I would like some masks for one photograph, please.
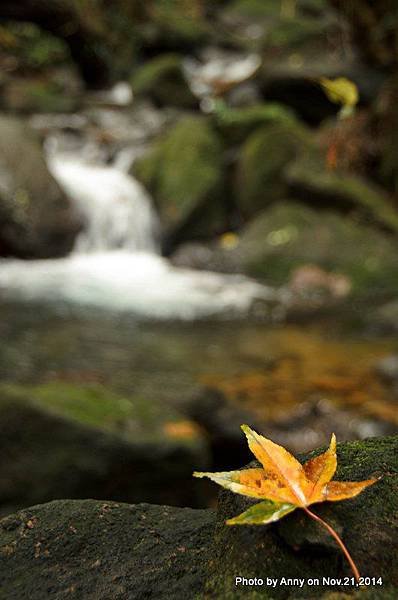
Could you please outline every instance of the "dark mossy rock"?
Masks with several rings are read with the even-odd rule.
[[[39,141],[36,136],[21,120],[7,116],[0,116],[0,256],[14,255],[20,257],[34,257],[43,258],[66,255],[71,249],[76,235],[81,226],[69,202],[47,169]]]
[[[219,499],[218,521],[205,597],[223,599],[241,598],[278,600],[293,598],[347,598],[354,598],[357,594],[351,595],[355,588],[330,588],[326,586],[307,586],[247,587],[235,585],[235,578],[239,576],[249,578],[315,578],[352,576],[347,563],[337,547],[332,545],[322,530],[301,511],[297,511],[270,527],[226,526],[224,520],[241,513],[253,503],[249,500],[229,492],[222,492]],[[383,586],[373,586],[361,591],[358,597],[377,599],[382,598],[393,598],[398,586],[398,572],[395,558],[398,527],[398,437],[376,438],[360,442],[338,444],[338,468],[335,479],[351,481],[366,479],[372,476],[382,476],[381,480],[354,499],[336,503],[325,503],[314,507],[314,511],[327,521],[335,525],[363,575],[383,579]],[[309,456],[320,453],[316,451]]]
[[[147,20],[140,32],[145,47],[167,50],[192,50],[208,42],[212,39],[214,32],[210,22],[206,19],[204,3],[200,0],[153,0],[147,12]]]
[[[198,236],[210,237],[223,229],[225,222],[225,209],[222,199],[222,143],[206,118],[198,116],[185,116],[159,139],[150,152],[137,160],[133,167],[133,174],[142,182],[152,195],[160,215],[163,231],[166,237],[187,239]]]
[[[395,0],[385,0],[381,2],[374,2],[370,0],[351,0],[348,4],[343,0],[330,0],[330,4],[343,14],[350,24],[355,42],[365,60],[381,69],[396,70],[398,59],[396,50],[398,41],[398,8]]]
[[[136,96],[146,96],[150,98],[159,106],[175,106],[185,108],[194,108],[198,106],[198,101],[191,91],[183,73],[182,62],[182,57],[174,53],[167,53],[148,61],[135,72],[131,80],[132,89]]]
[[[355,51],[351,52],[349,57],[342,46],[338,48],[330,41],[342,38],[347,26],[337,15],[326,0],[286,2],[253,0],[238,0],[227,3],[221,14],[223,21],[248,48],[258,51],[263,57],[262,67],[258,71],[256,79],[266,101],[277,102],[293,108],[309,124],[318,124],[324,119],[337,113],[338,109],[325,95],[317,82],[318,77],[332,77],[345,76],[355,81],[360,88],[361,100],[373,101],[383,74],[374,69],[366,69],[356,57]]]
[[[337,19],[332,20],[332,12],[327,9],[327,1],[311,2],[300,1],[282,4],[277,0],[269,0],[265,2],[261,0],[235,0],[227,3],[220,13],[220,19],[232,29],[242,44],[249,48],[264,51],[265,60],[270,53],[275,57],[284,52],[290,53],[304,49],[310,54],[309,49],[314,44],[321,45],[325,53],[328,47],[325,39],[326,35],[332,31],[332,25]]]
[[[396,240],[389,235],[373,228],[359,223],[348,217],[329,211],[316,211],[309,207],[290,201],[285,201],[277,204],[259,214],[243,230],[238,247],[234,250],[244,272],[274,284],[285,284],[295,268],[307,264],[316,265],[327,271],[336,272],[347,276],[351,282],[353,294],[367,292],[375,297],[397,293],[398,267],[396,259],[398,246]]]
[[[300,153],[306,151],[311,142],[310,133],[298,121],[291,119],[284,122],[277,122],[265,125],[250,135],[240,149],[236,169],[236,201],[242,215],[247,218],[252,216],[276,200],[285,196],[287,192],[287,187],[284,174],[287,167]]]
[[[395,233],[398,233],[398,212],[394,206],[393,200],[382,189],[361,177],[337,171],[326,170],[324,163],[313,153],[301,154],[299,159],[291,163],[286,173],[286,177],[291,193],[307,202],[321,208],[330,206],[343,212],[355,211],[366,220],[376,223],[383,228]]]
[[[79,99],[77,90],[67,90],[65,85],[53,80],[42,80],[38,78],[17,78],[13,77],[4,86],[0,98],[1,103],[6,111],[21,113],[29,113],[33,112],[38,113],[66,113],[74,111],[79,107]]]
[[[101,35],[102,18],[98,10],[98,3],[92,3],[87,12],[82,8],[82,3],[69,3],[64,0],[57,2],[47,2],[43,0],[22,0],[17,3],[6,0],[0,5],[0,19],[21,22],[22,26],[34,23],[37,27],[38,31],[42,30],[47,32],[41,37],[45,44],[49,33],[55,37],[64,40],[74,61],[78,64],[85,79],[94,86],[108,84],[110,75],[108,63],[104,55],[107,50]]]
[[[217,102],[214,114],[216,125],[228,143],[234,144],[243,142],[250,134],[263,125],[293,123],[295,118],[294,114],[291,110],[280,104],[274,103],[265,103],[239,108],[233,108],[229,107],[222,102]]]
[[[398,574],[395,559],[398,522],[398,437],[339,444],[337,480],[360,480],[376,474],[383,478],[356,498],[338,503],[327,503],[316,506],[313,510],[337,528],[364,576],[383,578],[383,586],[371,586],[358,592],[352,587],[305,586],[239,587],[235,585],[235,577],[279,578],[352,577],[346,561],[322,530],[299,510],[279,522],[267,527],[227,527],[224,522],[253,504],[246,498],[224,491],[220,496],[217,523],[214,510],[182,509],[142,504],[132,506],[111,502],[88,500],[61,500],[29,508],[3,518],[0,523],[0,600],[44,600],[48,597],[57,600],[69,595],[95,600],[105,598],[124,600],[147,598],[213,598],[229,600],[242,597],[269,600],[296,598],[334,600],[364,598],[368,600],[395,599],[398,586]],[[317,450],[302,460],[321,452]]]
[[[197,505],[202,502],[191,476],[192,471],[200,465],[207,466],[207,445],[195,426],[181,417],[176,412],[150,400],[117,396],[99,385],[78,386],[54,382],[31,387],[3,385],[0,390],[0,447],[3,458],[0,468],[0,510],[3,514],[10,511],[57,498],[82,498],[91,497],[117,500],[161,502],[176,505]]]
[[[0,600],[60,600],[68,596],[88,600],[132,600],[170,598],[193,598],[202,590],[209,548],[214,528],[214,511],[141,504],[134,506],[109,502],[61,500],[31,508],[4,518],[0,523]]]

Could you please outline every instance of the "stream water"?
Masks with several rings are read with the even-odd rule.
[[[226,317],[246,315],[255,302],[272,302],[278,297],[276,292],[245,277],[175,268],[159,254],[157,218],[149,197],[141,185],[120,168],[120,161],[110,166],[89,159],[85,148],[74,154],[57,148],[56,140],[47,142],[48,164],[53,175],[73,202],[85,225],[83,231],[77,238],[73,252],[67,258],[28,261],[6,260],[0,262],[0,291],[3,297],[10,299],[32,300],[70,303],[79,306],[103,308],[115,311],[125,311],[145,318],[190,320],[212,316]]]
[[[69,257],[46,260],[4,260],[0,262],[0,302],[2,314],[0,325],[0,379],[7,382],[30,383],[64,381],[80,385],[100,384],[119,392],[157,398],[184,411],[186,400],[198,386],[209,386],[222,392],[231,406],[248,411],[262,427],[275,426],[275,438],[295,449],[301,450],[326,441],[332,426],[341,437],[361,437],[394,431],[397,427],[396,400],[376,373],[375,366],[380,359],[398,350],[394,340],[374,339],[370,340],[344,332],[337,322],[299,327],[252,321],[249,316],[256,303],[271,307],[284,303],[280,293],[243,276],[176,268],[159,254],[159,223],[150,198],[141,185],[127,174],[129,162],[136,152],[134,147],[125,148],[108,164],[95,147],[84,144],[79,148],[69,148],[62,134],[47,140],[46,147],[49,169],[73,202],[85,225]]]

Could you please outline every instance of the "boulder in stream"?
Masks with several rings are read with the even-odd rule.
[[[384,294],[395,294],[398,274],[396,259],[397,243],[393,236],[388,236],[376,229],[365,225],[330,210],[321,212],[293,201],[283,201],[258,214],[243,230],[239,244],[230,254],[235,252],[242,267],[246,273],[275,284],[282,284],[287,282],[297,268],[306,265],[319,267],[327,272],[347,277],[355,294],[366,292],[375,299],[383,298]]]
[[[183,73],[183,57],[175,53],[166,53],[147,62],[136,70],[131,79],[131,83],[133,91],[136,96],[145,96],[150,98],[157,104],[161,106],[175,106],[185,108],[197,108],[198,101],[191,91]]]
[[[146,187],[153,197],[159,213],[166,243],[178,239],[187,239],[199,236],[211,237],[225,228],[226,210],[223,201],[222,143],[206,117],[188,115],[182,118],[157,141],[149,152],[133,164],[133,173]]]
[[[0,115],[0,256],[15,256],[23,258],[45,258],[66,255],[72,248],[75,237],[80,228],[80,223],[69,201],[49,172],[45,162],[42,149],[36,136],[22,120],[8,116]]]
[[[133,502],[142,501],[197,506],[202,502],[190,473],[199,465],[207,466],[207,444],[193,423],[181,417],[174,411],[148,399],[119,396],[99,385],[78,386],[60,382],[50,382],[46,384],[31,386],[3,385],[0,389],[0,450],[3,457],[0,467],[0,512],[4,514],[16,509],[58,498],[78,498],[93,497]]]

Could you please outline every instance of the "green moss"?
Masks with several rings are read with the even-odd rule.
[[[69,112],[76,109],[78,104],[78,98],[72,94],[65,94],[65,89],[56,83],[44,80],[24,78],[15,79],[9,82],[4,91],[4,100],[8,109],[25,112]]]
[[[356,209],[366,217],[394,232],[398,232],[398,213],[394,208],[392,200],[385,195],[384,191],[358,177],[339,173],[326,171],[320,159],[309,161],[305,156],[303,160],[297,160],[289,166],[287,176],[290,183],[294,188],[299,190],[301,194],[305,194],[311,198],[318,198],[324,202],[333,202],[334,206],[346,209]]]
[[[222,147],[220,141],[207,120],[201,117],[187,116],[182,119],[159,140],[149,154],[137,161],[134,167],[134,173],[150,191],[154,198],[166,229],[171,230],[185,225],[194,214],[197,220],[215,203],[222,179]],[[209,233],[220,225],[209,219],[207,226]]]
[[[228,7],[228,12],[245,17],[260,19],[265,19],[271,17],[279,17],[281,5],[280,0],[269,0],[265,3],[264,0],[234,0]]]
[[[396,261],[398,245],[393,238],[374,229],[354,222],[349,218],[330,212],[318,213],[308,207],[290,202],[284,202],[262,212],[247,227],[242,234],[239,249],[242,256],[244,270],[249,274],[275,284],[285,284],[295,267],[305,264],[315,264],[328,271],[341,273],[348,276],[352,284],[354,294],[366,293],[377,295],[398,293],[398,269]]]
[[[291,119],[284,122],[272,123],[257,130],[248,138],[242,147],[237,166],[237,203],[243,215],[247,217],[253,215],[276,199],[281,198],[286,195],[287,189],[284,174],[286,168],[292,160],[310,144],[310,136],[306,129],[297,121]]]
[[[242,108],[230,108],[222,102],[216,103],[215,117],[215,121],[220,130],[230,143],[237,143],[241,142],[258,127],[262,125],[278,123],[287,124],[294,122],[295,118],[293,111],[280,104],[274,103],[264,103]]]
[[[303,45],[319,39],[325,32],[322,27],[319,19],[301,18],[299,19],[283,19],[271,30],[266,42],[267,46],[285,47],[292,51],[300,49]]]
[[[136,95],[148,95],[161,105],[172,105],[191,108],[197,106],[197,100],[190,90],[188,85],[184,77],[182,67],[182,59],[178,54],[171,53],[164,54],[147,62],[136,71],[131,80],[133,90]]]
[[[161,431],[161,425],[166,421],[178,420],[180,418],[171,409],[145,399],[135,397],[129,398],[119,396],[99,384],[81,386],[60,382],[49,382],[49,383],[33,386],[23,386],[4,384],[0,386],[0,403],[8,402],[12,399],[17,402],[27,403],[43,410],[47,413],[76,421],[84,425],[110,431],[119,431],[125,429],[125,425],[130,421],[135,421],[139,426],[140,434],[145,433],[153,438],[159,434],[164,435]]]
[[[218,524],[206,588],[210,598],[252,598],[266,600],[283,600],[301,598],[308,600],[319,598],[346,598],[363,597],[353,588],[328,588],[324,586],[285,586],[251,588],[234,586],[234,579],[238,573],[246,577],[300,577],[305,579],[324,576],[337,577],[352,576],[347,564],[336,547],[319,534],[312,521],[299,509],[277,524],[265,527],[227,527],[224,523],[225,519],[240,513],[251,504],[250,500],[229,492],[222,492],[219,501]],[[360,480],[382,474],[382,479],[357,497],[343,502],[319,504],[313,508],[323,519],[336,525],[363,575],[383,578],[383,586],[373,586],[367,590],[369,599],[390,598],[393,590],[398,588],[398,573],[395,559],[396,537],[398,525],[398,437],[393,437],[338,444],[338,467],[335,478],[342,480]],[[315,453],[301,458],[304,460],[321,452],[321,448]]]
[[[0,385],[0,452],[3,458],[0,467],[0,515],[19,508],[45,502],[57,498],[81,498],[89,497],[137,502],[144,501],[185,505],[196,505],[201,501],[190,474],[198,464],[204,467],[208,464],[206,442],[195,428],[186,424],[182,416],[155,401],[120,397],[98,385],[76,386],[60,382],[32,386]]]
[[[154,26],[158,28],[158,36],[168,45],[190,45],[204,42],[209,35],[211,30],[209,25],[203,17],[201,3],[197,0],[156,0],[152,3],[151,12],[151,21]]]
[[[17,57],[21,65],[26,68],[35,70],[50,67],[70,61],[69,49],[63,40],[52,35],[32,23],[22,22],[11,22],[1,26],[2,40],[5,41],[3,50],[6,50],[7,54]]]

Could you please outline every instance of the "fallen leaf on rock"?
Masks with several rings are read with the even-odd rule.
[[[357,580],[359,580],[359,572],[342,541],[333,528],[312,512],[307,507],[313,504],[328,501],[339,501],[355,497],[367,487],[374,484],[378,479],[374,478],[357,482],[331,481],[337,468],[336,439],[333,433],[328,450],[302,464],[283,447],[260,435],[246,425],[242,425],[242,429],[246,435],[250,449],[262,466],[258,468],[252,468],[234,471],[213,473],[209,472],[195,472],[194,477],[206,477],[233,492],[246,496],[263,500],[238,516],[226,521],[227,525],[265,525],[279,520],[298,508],[302,508],[310,516],[323,525],[336,540],[349,562]]]

